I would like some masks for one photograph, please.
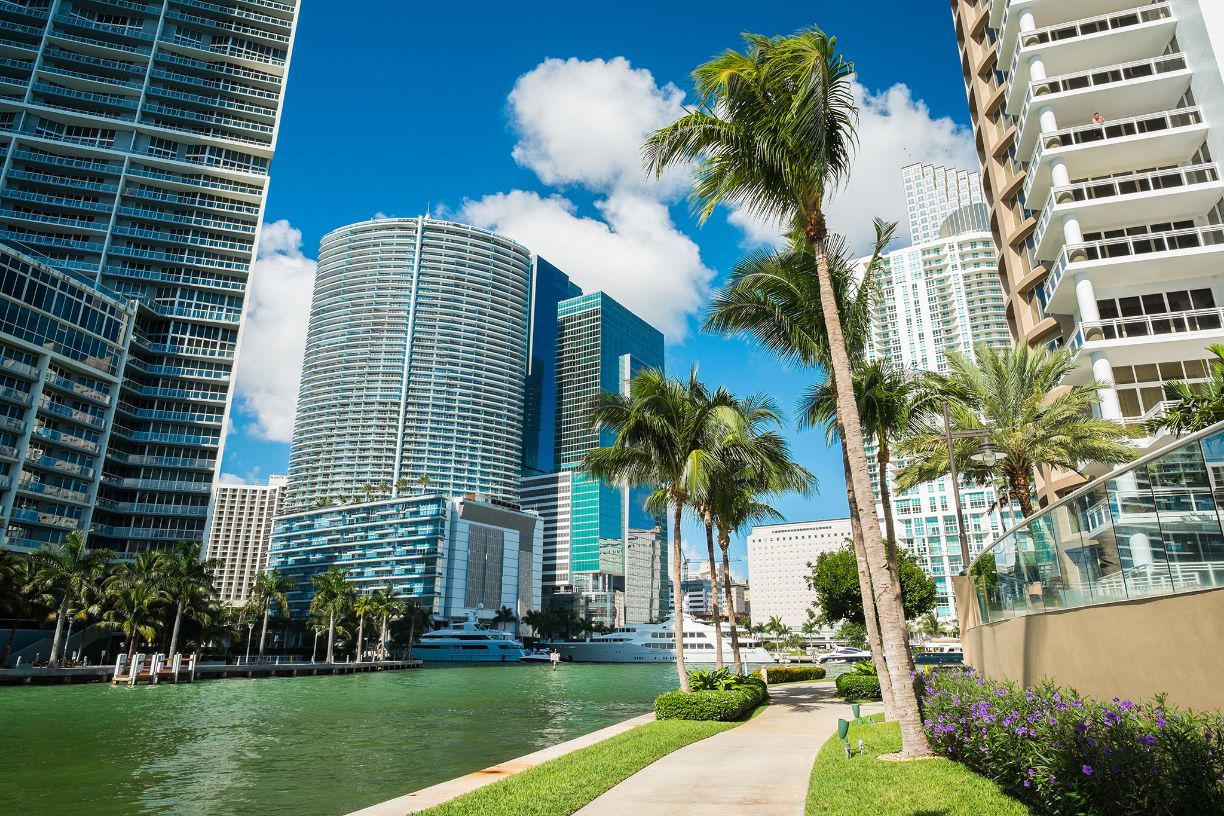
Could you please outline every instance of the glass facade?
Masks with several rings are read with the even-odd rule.
[[[1224,528],[1219,509],[1224,497],[1224,425],[1217,425],[1088,485],[1007,532],[976,560],[971,572],[977,585],[983,622],[1107,602],[1224,587]]]
[[[557,367],[558,306],[562,301],[581,295],[581,290],[560,270],[537,255],[535,261],[531,316],[531,345],[524,417],[523,474],[525,478],[556,471]]]
[[[203,537],[210,489],[220,459],[239,325],[264,202],[297,16],[296,0],[238,0],[225,6],[193,0],[134,2],[91,0],[32,0],[0,4],[0,238],[21,243],[61,268],[86,277],[140,304],[113,423],[105,441],[107,455],[90,531],[92,543],[127,553]]]
[[[479,492],[516,502],[523,457],[533,259],[528,250],[511,240],[471,226],[426,218],[370,220],[328,233],[321,243],[290,462],[289,508],[301,509],[322,501],[429,489],[449,496]]]

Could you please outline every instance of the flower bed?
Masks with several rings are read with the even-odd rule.
[[[766,686],[761,680],[751,677],[734,677],[734,681],[724,683],[723,687],[688,692],[676,691],[663,694],[656,698],[654,707],[657,720],[669,719],[728,722],[743,718],[768,699]]]
[[[1044,812],[1052,814],[1172,814],[1224,813],[1224,722],[1219,715],[1177,711],[1160,698],[1139,704],[1117,698],[1105,703],[1080,697],[1075,691],[1046,684],[1026,689],[984,679],[967,669],[939,670],[918,678],[925,727],[936,751],[968,765]]]

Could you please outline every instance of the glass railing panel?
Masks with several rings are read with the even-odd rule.
[[[1112,514],[1122,581],[1129,598],[1170,593],[1174,588],[1165,551],[1165,544],[1157,512],[1155,496],[1146,469],[1141,468],[1124,472],[1106,482],[1109,505]]]
[[[1020,608],[1020,614],[1024,614],[1025,605],[1020,601],[1024,596],[1022,579],[1017,573],[1017,543],[1015,534],[1006,537],[999,542],[993,554],[995,561],[995,578],[994,585],[988,587],[987,607],[991,610],[991,620],[1007,619],[1015,616]]]
[[[1224,433],[1202,439],[1199,444],[1188,445],[1168,451],[1146,465],[1154,495],[1174,591],[1192,591],[1224,586],[1224,531],[1221,527],[1217,497],[1213,487],[1214,474],[1208,469],[1207,462],[1209,457],[1224,458]]]

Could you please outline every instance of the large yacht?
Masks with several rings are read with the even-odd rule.
[[[640,624],[620,627],[607,634],[593,636],[590,640],[578,642],[549,642],[544,646],[558,651],[564,660],[578,662],[633,663],[663,663],[676,661],[673,618],[658,624]],[[683,623],[684,657],[686,662],[695,664],[714,663],[716,654],[714,627],[686,616]],[[747,664],[768,664],[776,662],[756,637],[741,630],[738,634],[741,657]],[[724,663],[731,663],[732,657],[730,633],[724,627],[722,640]]]
[[[414,658],[430,662],[519,662],[527,653],[523,643],[508,632],[481,627],[472,615],[469,620],[459,625],[432,631],[422,635],[413,650]]]

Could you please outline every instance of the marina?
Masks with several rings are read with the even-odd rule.
[[[585,641],[562,641],[546,643],[547,647],[560,653],[562,660],[577,662],[618,663],[674,663],[676,658],[674,624],[671,619],[658,624],[642,624],[620,627],[609,633],[594,636]],[[714,627],[687,616],[683,625],[684,656],[687,663],[712,664],[716,662],[716,639]],[[738,634],[742,658],[749,663],[773,663],[774,659],[755,636],[741,630]],[[730,662],[732,653],[732,641],[729,633],[724,627],[722,639],[722,652],[724,660]]]

